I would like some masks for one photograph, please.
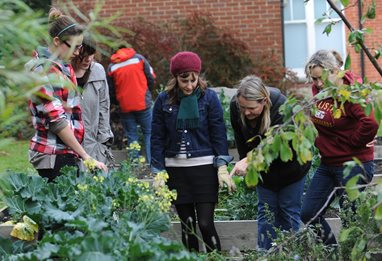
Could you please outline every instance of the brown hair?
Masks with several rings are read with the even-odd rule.
[[[49,33],[52,38],[57,37],[64,40],[68,38],[69,36],[73,36],[82,34],[84,30],[83,30],[82,26],[77,25],[75,20],[72,18],[63,14],[61,11],[53,7],[52,7],[49,12],[49,19],[48,17],[49,25]]]
[[[71,61],[71,63],[74,69],[77,69],[79,64],[83,61],[83,59],[87,57],[96,53],[97,45],[95,41],[90,35],[91,34],[85,34],[84,37],[82,44],[82,46],[79,52],[79,55],[75,56]]]
[[[166,91],[168,92],[169,96],[169,100],[170,104],[175,104],[179,101],[178,94],[179,87],[178,84],[177,77],[183,78],[187,78],[191,75],[193,80],[194,79],[198,76],[198,82],[197,87],[198,87],[202,88],[201,89],[203,95],[207,87],[207,82],[203,79],[202,79],[198,73],[194,72],[185,72],[176,76],[172,76],[172,77],[169,81],[166,86]]]
[[[333,50],[331,51],[334,56],[336,59],[339,67],[342,67],[344,63],[343,64],[343,60],[340,54],[341,53],[339,53],[335,50]]]

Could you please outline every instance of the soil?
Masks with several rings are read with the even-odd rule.
[[[0,209],[0,223],[3,223],[10,220],[10,216],[9,212],[7,208],[3,208],[5,209]]]

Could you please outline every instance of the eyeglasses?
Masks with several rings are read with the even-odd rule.
[[[62,41],[67,47],[72,48],[72,46],[65,40]],[[82,44],[78,45],[77,44],[74,48],[74,50],[79,50],[82,46]]]

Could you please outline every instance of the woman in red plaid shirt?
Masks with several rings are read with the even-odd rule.
[[[34,54],[34,58],[26,64],[27,69],[42,75],[44,83],[29,101],[29,106],[32,116],[32,121],[36,132],[31,140],[29,152],[30,161],[37,170],[40,176],[48,178],[51,181],[60,174],[60,169],[65,166],[72,166],[79,167],[80,159],[93,162],[95,166],[107,172],[107,167],[103,163],[93,160],[85,151],[81,145],[84,134],[84,128],[81,114],[80,101],[81,97],[79,93],[76,89],[76,78],[73,70],[70,64],[66,62],[79,52],[83,38],[83,29],[71,18],[62,14],[59,10],[52,8],[49,14],[49,18],[50,26],[49,33],[52,39],[51,44],[46,48],[42,47],[38,47]]]

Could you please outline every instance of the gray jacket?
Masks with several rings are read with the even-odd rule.
[[[110,125],[110,105],[109,90],[106,78],[106,74],[102,65],[98,63],[93,63],[90,68],[91,70],[88,81],[85,85],[83,90],[81,104],[82,114],[85,130],[85,136],[82,145],[88,154],[95,159],[108,165],[114,162],[111,152],[108,148],[113,142],[114,137]]]

